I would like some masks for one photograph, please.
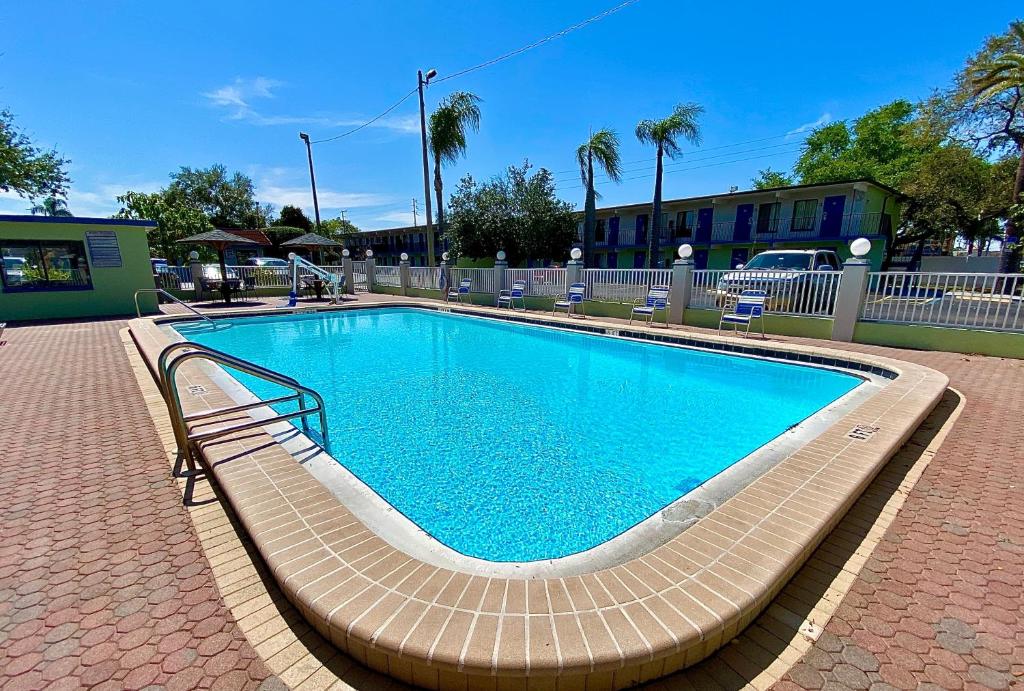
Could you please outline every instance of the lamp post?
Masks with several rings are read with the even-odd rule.
[[[425,75],[421,70],[417,71],[420,116],[423,176],[425,199],[426,227],[428,263],[431,267],[435,265],[434,250],[434,236],[432,224],[432,214],[429,178],[429,168],[424,96],[424,88],[437,74],[436,69],[429,69]]]
[[[315,216],[315,220],[317,232],[320,232],[321,225],[316,188],[310,138],[308,134],[304,132],[299,132],[300,139],[304,141],[307,149],[307,153],[313,198]]]

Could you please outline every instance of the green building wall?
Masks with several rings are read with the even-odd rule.
[[[29,292],[6,292],[0,283],[0,322],[7,321],[135,315],[134,293],[139,288],[154,288],[147,230],[154,226],[149,222],[100,219],[0,216],[0,244],[5,240],[74,241],[85,244],[92,289],[68,290],[44,290]],[[85,233],[95,231],[113,231],[116,235],[121,257],[121,268],[94,268]],[[154,312],[156,308],[155,296],[140,296],[140,303],[146,312]]]

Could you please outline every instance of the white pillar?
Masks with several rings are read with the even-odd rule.
[[[440,265],[439,283],[439,289],[441,292],[441,300],[447,300],[447,293],[451,288],[451,277],[446,259],[442,258]],[[440,280],[442,276],[444,280]],[[440,288],[443,284],[443,289]]]
[[[692,291],[694,263],[692,259],[676,259],[672,266],[672,278],[669,299],[669,310],[668,319],[669,323],[678,324],[684,324],[685,311],[690,303]]]
[[[574,283],[579,283],[584,282],[583,273],[584,265],[582,260],[570,259],[566,265],[566,292],[568,287]]]
[[[410,263],[408,259],[402,259],[399,264],[400,284],[400,294],[403,296],[408,296],[408,292],[410,284],[410,270],[409,272]]]
[[[367,255],[365,262],[366,272],[367,292],[374,292],[375,282],[375,260],[371,255]]]
[[[834,313],[831,340],[852,342],[856,325],[861,313],[867,289],[870,262],[866,259],[854,257],[845,262],[835,301]]]
[[[193,284],[194,295],[194,299],[199,302],[202,298],[202,289],[203,267],[198,258],[198,252],[192,252],[189,257],[190,261],[190,272]]]
[[[350,256],[343,256],[342,263],[342,268],[345,284],[345,293],[352,295],[355,293],[354,285],[355,283],[353,263]]]
[[[504,258],[504,252],[498,252],[498,258],[495,262],[494,269],[494,304],[497,304],[497,298],[503,288],[505,272],[508,267],[508,263]]]

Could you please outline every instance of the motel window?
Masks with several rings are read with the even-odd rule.
[[[817,209],[818,200],[814,199],[808,199],[795,201],[792,224],[792,230],[797,231],[813,231]]]
[[[696,224],[696,212],[695,210],[677,212],[676,217],[675,237],[691,237]]]
[[[71,241],[1,240],[0,245],[0,255],[4,259],[0,275],[5,292],[23,292],[45,290],[74,290],[91,289],[92,285],[83,242]]]
[[[606,223],[605,219],[597,219],[595,227],[595,242],[604,242],[606,238]]]
[[[759,205],[756,229],[756,233],[772,233],[777,232],[781,204],[777,202],[763,203]]]

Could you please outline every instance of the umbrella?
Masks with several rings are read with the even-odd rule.
[[[321,264],[323,248],[342,247],[342,244],[331,239],[315,233],[306,233],[300,236],[282,243],[281,247],[302,247],[311,251],[316,249],[320,257]]]
[[[210,246],[217,251],[223,286],[227,286],[228,273],[226,269],[225,250],[229,245],[240,244],[258,244],[251,240],[222,230],[213,230],[178,240],[179,243],[202,244]]]

